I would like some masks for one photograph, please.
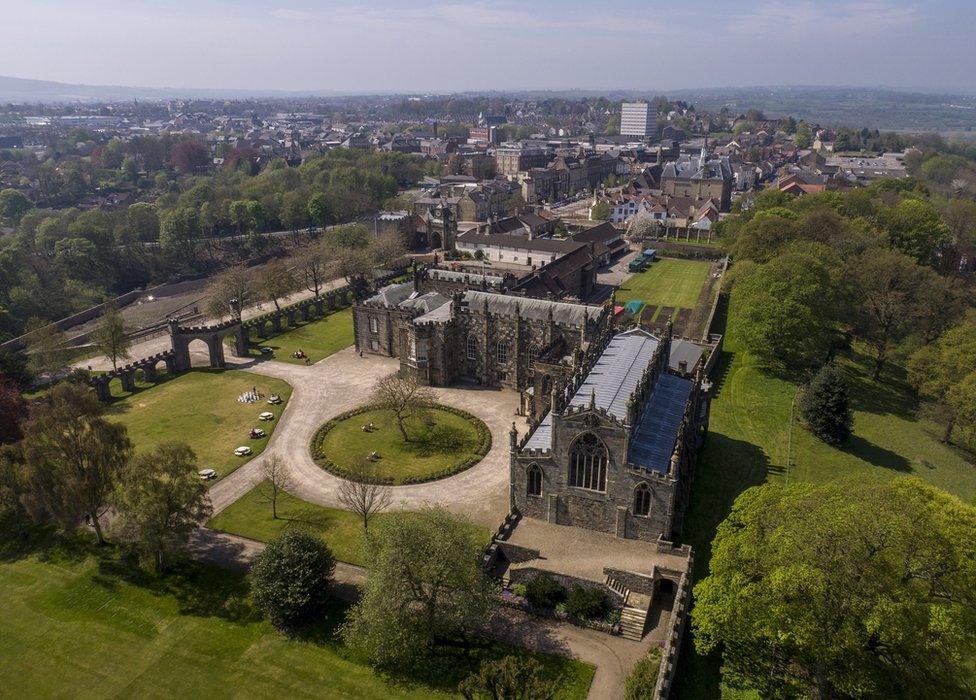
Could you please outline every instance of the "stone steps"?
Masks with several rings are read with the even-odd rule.
[[[621,635],[625,638],[637,641],[642,639],[647,617],[647,610],[626,606],[621,610]]]

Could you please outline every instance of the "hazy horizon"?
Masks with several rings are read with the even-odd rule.
[[[734,5],[708,0],[693,8],[655,8],[630,0],[608,0],[596,6],[567,7],[552,0],[541,0],[525,8],[514,2],[350,2],[179,0],[165,7],[142,2],[41,0],[3,8],[12,31],[0,48],[0,73],[14,77],[96,86],[133,86],[142,88],[364,93],[569,90],[606,91],[692,90],[723,87],[855,86],[966,93],[976,92],[975,51],[968,35],[976,20],[976,5],[955,0],[924,3],[887,0],[841,3],[743,1]]]

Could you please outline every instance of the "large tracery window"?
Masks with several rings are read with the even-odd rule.
[[[608,458],[606,447],[593,433],[585,433],[574,442],[570,450],[569,485],[582,488],[599,491],[606,491],[606,477]]]
[[[542,471],[538,465],[532,463],[527,470],[527,486],[526,491],[528,496],[541,496],[542,492],[542,486],[543,476]]]
[[[645,516],[649,515],[650,507],[650,499],[651,495],[648,487],[645,483],[641,483],[635,488],[634,495],[634,502],[633,511],[636,516]]]

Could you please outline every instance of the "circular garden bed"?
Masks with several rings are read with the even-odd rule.
[[[416,484],[443,478],[459,473],[479,462],[491,448],[491,434],[486,424],[471,414],[451,406],[438,405],[428,408],[423,415],[405,418],[403,428],[408,436],[405,441],[394,414],[387,410],[364,407],[341,414],[320,427],[314,436],[310,452],[315,462],[331,473],[342,478],[363,480],[359,469],[352,473],[357,465],[368,462],[370,466],[370,481],[389,484]]]

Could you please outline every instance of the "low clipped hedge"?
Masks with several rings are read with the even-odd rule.
[[[388,485],[407,485],[424,483],[449,477],[464,471],[481,461],[490,450],[492,445],[492,435],[486,424],[481,419],[468,412],[448,405],[436,404],[430,407],[457,415],[471,422],[475,427],[479,442],[474,455],[448,468],[427,474],[407,477],[398,483],[393,477],[379,477],[368,482]],[[310,447],[311,456],[316,463],[334,476],[348,480],[354,480],[349,470],[322,456],[322,445],[327,433],[339,423],[354,416],[374,410],[373,406],[366,405],[340,414],[321,425],[313,437]]]

